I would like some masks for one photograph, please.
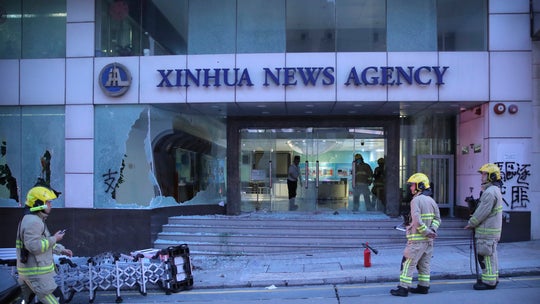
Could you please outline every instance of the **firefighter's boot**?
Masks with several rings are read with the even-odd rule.
[[[430,288],[425,286],[419,285],[418,284],[416,288],[409,288],[409,292],[417,294],[428,294]]]
[[[399,286],[397,287],[399,288],[390,290],[390,292],[393,296],[397,296],[406,297],[408,296],[408,289],[401,286]]]
[[[497,286],[497,284],[493,285],[489,285],[482,282],[478,282],[473,285],[473,289],[476,290],[488,290],[495,289]]]

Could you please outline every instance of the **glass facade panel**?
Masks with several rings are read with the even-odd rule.
[[[22,6],[20,0],[8,0],[0,2],[0,59],[18,59],[21,57],[22,23]]]
[[[394,0],[277,0],[273,1],[255,0],[148,0],[97,0],[96,5],[96,56],[127,56],[193,54],[273,53],[290,52],[367,52],[474,51],[487,49],[487,0],[412,0],[408,1]],[[7,42],[16,41],[21,31],[16,19],[10,20],[4,28],[9,28],[9,35],[1,36]],[[20,50],[15,45],[0,49],[5,58],[15,57]],[[11,5],[10,10],[17,11],[17,5]],[[38,50],[46,54],[47,50]],[[30,20],[28,26],[33,24]]]
[[[143,1],[141,8],[142,29],[141,42],[142,55],[173,55],[186,54],[187,50],[188,32],[188,0],[155,0],[151,1]]]
[[[66,0],[53,0],[49,1],[27,0],[7,0],[0,2],[0,58],[5,59],[12,59],[61,58],[65,57],[66,41]]]
[[[236,47],[236,0],[209,0],[205,1],[189,1],[189,27],[188,54],[228,54],[235,53]]]
[[[95,208],[151,208],[181,203],[198,204],[215,204],[224,203],[226,194],[225,147],[218,144],[224,141],[225,127],[209,118],[184,115],[172,110],[165,110],[150,106],[130,105],[121,106],[97,106],[95,112],[95,173],[94,177],[95,193]]]
[[[438,0],[437,7],[438,51],[487,51],[487,0]]]
[[[340,0],[336,2],[336,28],[337,52],[356,52],[360,51],[371,52],[382,52],[386,51],[386,2],[378,0]]]
[[[321,0],[287,0],[287,28],[286,32],[287,44],[286,48],[288,52],[333,52],[336,50],[335,41],[335,6],[333,1]]]
[[[236,4],[235,0],[206,2],[184,0],[180,1],[101,0],[96,2],[96,40],[98,48],[97,56],[167,55],[172,54],[186,54],[188,47],[188,31],[192,36],[189,54],[235,53],[235,45],[237,53],[282,52],[287,39],[287,52],[370,51],[385,51],[388,40],[388,51],[435,51],[435,40],[439,51],[482,51],[487,49],[487,0],[434,0],[426,1],[420,0],[406,1],[388,0],[388,9],[384,1],[372,0],[340,0],[335,2],[319,0],[281,0],[277,2],[238,0],[238,19],[236,20]],[[7,0],[2,3],[2,16],[0,20],[0,58],[60,58],[65,56],[65,0],[48,1],[46,6],[37,1],[28,0],[24,1]],[[287,15],[287,29],[285,34],[283,22]]]
[[[49,1],[29,0],[22,0],[23,7],[22,28],[22,58],[26,59],[43,58],[61,58],[65,57],[66,43],[66,0],[53,0]]]
[[[141,55],[140,50],[141,31],[139,29],[140,22],[137,18],[140,14],[140,0],[112,1],[114,0],[98,0],[96,3],[96,24],[98,28],[96,31],[96,56],[128,56]]]
[[[64,137],[57,134],[65,134],[65,118],[63,106],[29,106],[27,107],[0,107],[0,206],[16,207],[24,204],[26,193],[40,179],[56,190],[62,192],[64,191],[65,155]],[[64,207],[64,198],[61,196],[52,202],[54,207]]]
[[[276,0],[272,1],[262,0],[238,0],[237,49],[236,53],[280,53],[285,52],[285,0]]]
[[[187,46],[188,0],[153,0],[149,1],[135,0],[125,0],[121,1],[111,0],[97,0],[96,5],[96,56],[131,56],[154,55],[186,54]]]
[[[388,24],[387,37],[387,51],[392,52],[421,51],[437,51],[437,19],[436,0],[411,0],[407,1],[397,0],[387,0],[387,20]]]

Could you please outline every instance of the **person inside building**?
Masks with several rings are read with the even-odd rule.
[[[373,175],[373,186],[371,191],[375,197],[381,204],[384,212],[386,203],[385,200],[385,188],[384,190],[385,184],[385,162],[384,158],[379,158],[377,161],[378,165],[375,169]]]
[[[474,290],[482,290],[495,289],[498,283],[498,265],[497,244],[501,237],[502,223],[502,196],[501,191],[502,183],[500,169],[496,164],[490,163],[486,163],[480,169],[482,190],[478,204],[474,212],[468,221],[464,229],[473,229],[474,234],[477,257],[482,270],[481,280],[473,285]]]
[[[354,179],[353,194],[353,211],[359,211],[360,201],[360,195],[362,195],[365,203],[366,209],[369,211],[374,209],[372,205],[371,194],[369,187],[372,182],[373,172],[369,164],[365,163],[363,158],[361,154],[357,153],[354,157],[353,168]]]
[[[400,282],[397,289],[393,289],[389,292],[395,296],[407,297],[409,292],[421,294],[427,294],[430,286],[430,264],[433,251],[434,238],[441,223],[440,211],[436,202],[430,195],[431,192],[429,178],[423,173],[415,173],[408,179],[407,183],[413,196],[410,205],[411,210],[409,217],[410,221],[406,228],[407,243],[404,252],[401,268]],[[418,283],[417,287],[410,287],[413,279],[413,272],[418,269]]]
[[[298,206],[295,201],[297,194],[298,182],[301,182],[301,178],[299,165],[300,161],[300,156],[296,155],[293,159],[293,163],[291,163],[288,169],[287,185],[288,189],[289,206],[289,210],[293,211],[298,209]]]
[[[21,287],[21,295],[24,303],[31,303],[35,295],[42,304],[65,303],[63,295],[60,289],[55,282],[55,268],[53,254],[62,254],[71,257],[73,252],[57,242],[62,240],[65,234],[65,230],[56,232],[54,235],[51,235],[45,222],[51,212],[52,208],[51,201],[57,198],[59,193],[50,188],[43,186],[35,186],[29,190],[27,194],[23,217],[19,224],[17,232],[16,243],[18,280]]]

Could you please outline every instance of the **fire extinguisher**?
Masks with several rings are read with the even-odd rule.
[[[365,245],[364,256],[364,267],[371,267],[371,252],[368,246],[368,245],[367,241]]]
[[[373,251],[373,253],[378,254],[378,250],[372,247],[366,242],[367,243],[362,243],[362,246],[365,248],[364,253],[364,266],[367,267],[371,267],[371,251]]]

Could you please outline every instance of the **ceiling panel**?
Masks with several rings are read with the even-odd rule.
[[[245,102],[247,103],[241,102],[243,103],[235,103],[238,107],[239,111],[236,113],[229,113],[229,115],[234,116],[270,116],[283,115],[287,114],[285,102],[256,102],[250,103],[252,102]]]
[[[474,108],[480,106],[483,102],[440,102],[432,104],[427,108],[422,111],[416,114],[425,114],[429,113],[439,115],[458,115],[462,110]]]
[[[226,118],[228,116],[325,116],[329,115],[342,116],[409,116],[425,114],[452,115],[456,115],[465,109],[469,109],[480,106],[483,102],[371,102],[339,102],[296,102],[292,103],[280,102],[256,102],[234,103],[194,103],[164,104],[154,104],[154,106],[186,114],[201,114]]]
[[[349,102],[337,101],[332,111],[332,114],[337,115],[372,115],[377,114],[378,109],[386,102]]]
[[[325,115],[332,114],[332,110],[334,106],[335,102],[286,102],[287,110],[287,114],[290,115]]]
[[[397,116],[395,115],[404,116],[410,116],[415,115],[419,112],[423,111],[434,102],[387,102],[378,109],[376,114],[381,115],[386,115]]]

